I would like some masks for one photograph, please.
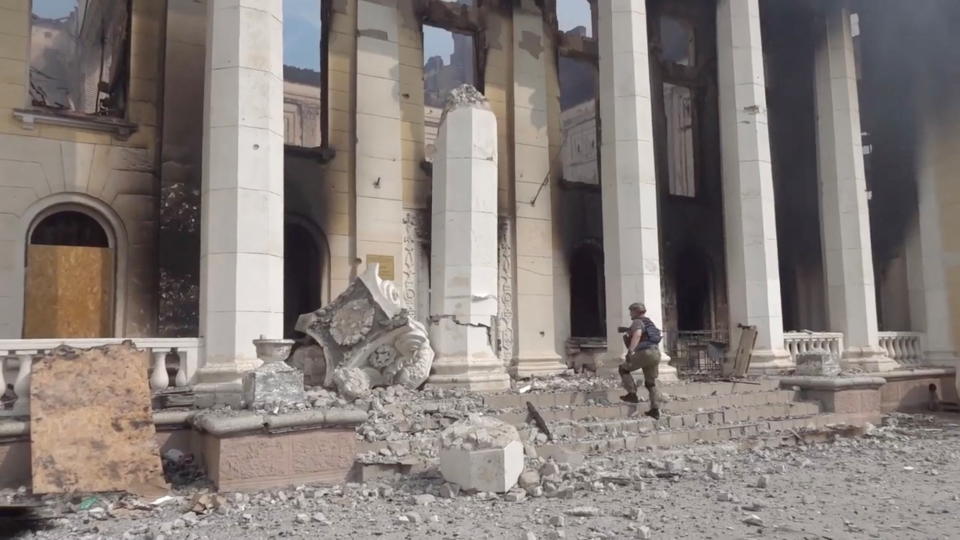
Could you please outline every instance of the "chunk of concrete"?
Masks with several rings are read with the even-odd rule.
[[[445,480],[460,485],[463,489],[485,492],[505,493],[515,486],[524,468],[524,451],[518,433],[514,427],[496,419],[474,415],[447,428],[441,435],[440,470]]]

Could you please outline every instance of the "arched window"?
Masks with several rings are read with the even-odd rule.
[[[42,214],[28,232],[25,275],[23,337],[28,338],[85,338],[112,337],[114,328],[115,272],[116,260],[111,231],[107,229],[106,222],[93,214],[73,209],[65,209]]]

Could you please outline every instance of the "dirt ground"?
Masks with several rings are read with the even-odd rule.
[[[325,488],[306,486],[288,490],[204,498],[210,510],[191,513],[199,489],[196,485],[179,489],[171,500],[156,506],[121,497],[48,499],[44,502],[61,517],[48,523],[49,529],[17,534],[14,538],[75,539],[250,539],[299,538],[360,539],[364,538],[575,539],[609,538],[706,539],[773,538],[802,539],[921,539],[960,538],[960,415],[894,415],[863,438],[771,449],[747,450],[735,443],[691,446],[663,451],[638,451],[588,457],[583,463],[559,465],[565,497],[527,497],[517,502],[492,494],[460,495],[453,499],[440,497],[444,481],[438,475],[407,478],[390,483]],[[27,500],[27,494],[0,493],[0,501]],[[528,460],[528,468],[539,465],[538,460]]]

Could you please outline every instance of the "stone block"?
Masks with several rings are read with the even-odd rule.
[[[243,381],[243,401],[249,409],[279,403],[296,403],[305,401],[303,373],[282,362],[271,362],[264,365],[251,372],[244,374]]]
[[[445,480],[457,484],[465,489],[488,492],[505,493],[515,486],[524,468],[524,450],[517,431],[513,426],[489,417],[473,416],[455,424],[443,432],[441,437],[440,470]]]
[[[839,374],[840,370],[839,364],[834,354],[826,350],[818,349],[798,354],[796,358],[796,375],[823,376],[835,376]]]

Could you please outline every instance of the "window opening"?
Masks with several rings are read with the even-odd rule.
[[[324,0],[283,0],[284,102],[284,137],[286,145],[310,148],[320,147],[324,144],[325,106],[325,80],[323,70],[325,64],[323,23],[324,15]]]
[[[685,21],[664,15],[660,20],[661,60],[670,63],[686,66],[693,66],[695,58],[695,34],[691,25]]]
[[[693,94],[690,88],[667,83],[663,83],[663,92],[664,112],[666,117],[668,174],[669,180],[669,193],[674,196],[696,197],[696,188],[694,132]]]
[[[30,239],[30,245],[50,245],[106,248],[110,246],[106,233],[102,227],[95,219],[84,213],[75,211],[62,211],[49,216],[40,222],[35,228]]]
[[[435,144],[445,100],[450,91],[464,84],[476,85],[474,35],[449,30],[435,26],[423,25],[423,56],[425,154],[427,161],[431,161],[435,152]]]
[[[31,10],[30,61],[30,102],[32,106],[86,114],[120,117],[124,115],[128,80],[129,16],[129,1],[107,0],[33,0]]]
[[[561,150],[563,177],[565,181],[599,185],[597,116],[597,74],[595,64],[589,61],[560,55],[558,62],[561,112],[562,146]]]
[[[594,37],[592,11],[589,0],[558,0],[556,5],[558,27],[561,32],[590,38]]]

